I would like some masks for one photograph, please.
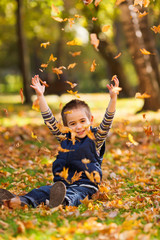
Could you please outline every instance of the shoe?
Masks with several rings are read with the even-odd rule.
[[[4,204],[3,200],[8,200],[18,197],[14,194],[13,194],[9,191],[5,189],[0,189],[0,206]],[[21,201],[20,199],[21,205],[22,207],[26,205],[29,206],[29,204],[24,201]]]
[[[54,184],[51,189],[50,192],[49,206],[50,208],[54,208],[58,206],[63,203],[66,193],[66,187],[64,183],[60,181],[55,183]]]
[[[5,189],[0,189],[0,206],[3,205],[3,200],[10,200],[10,199],[15,197],[17,195],[12,194],[12,193]]]

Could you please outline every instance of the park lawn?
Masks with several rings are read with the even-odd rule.
[[[127,240],[134,239],[141,240],[160,239],[160,186],[160,139],[159,126],[160,112],[150,112],[135,114],[142,107],[143,101],[136,99],[119,99],[117,103],[117,109],[113,125],[106,143],[106,150],[102,166],[103,172],[103,181],[100,186],[100,190],[91,200],[85,199],[79,207],[60,207],[52,209],[42,205],[35,209],[26,207],[20,208],[17,200],[15,204],[18,209],[12,209],[5,206],[0,206],[0,239],[54,239],[76,240],[91,239],[114,239]],[[0,188],[6,188],[15,194],[22,195],[34,188],[48,184],[52,184],[52,174],[51,169],[55,156],[58,144],[55,138],[50,134],[41,117],[40,112],[33,110],[31,106],[21,105],[19,96],[7,98],[3,96],[0,101]],[[81,99],[87,101],[95,118],[95,125],[99,123],[102,118],[109,99],[108,94],[81,94]],[[58,119],[60,118],[59,109],[60,102],[64,103],[72,98],[68,95],[62,95],[61,97],[53,96],[48,96],[47,100],[54,113]]]

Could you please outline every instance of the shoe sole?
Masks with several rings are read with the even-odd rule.
[[[0,189],[0,205],[4,204],[3,203],[3,200],[8,200],[15,197],[17,195],[12,194],[12,193],[5,189]]]
[[[56,182],[53,186],[50,191],[50,194],[49,207],[54,208],[58,206],[63,203],[66,193],[66,187],[64,183],[62,182]]]

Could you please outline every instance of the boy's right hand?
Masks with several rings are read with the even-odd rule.
[[[35,75],[32,79],[32,85],[29,86],[34,89],[37,95],[38,96],[42,96],[43,95],[45,90],[45,86],[40,84],[39,77],[39,75]]]

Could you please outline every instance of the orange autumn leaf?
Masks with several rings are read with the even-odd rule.
[[[97,7],[100,3],[102,0],[95,0],[94,5]]]
[[[69,81],[64,81],[72,87],[70,88],[73,88],[77,86],[77,83],[73,83]]]
[[[75,40],[69,41],[68,40],[67,45],[72,46],[76,45],[80,45],[80,44],[77,40],[73,39]]]
[[[48,87],[50,86],[39,78],[40,81],[42,85],[46,86],[44,87]]]
[[[72,26],[75,22],[74,23],[75,18],[68,18],[68,21],[71,28]]]
[[[24,99],[23,90],[21,87],[20,92],[21,99],[22,105],[24,103]]]
[[[71,114],[73,112],[71,111],[68,111],[64,112],[64,114]]]
[[[122,53],[120,52],[119,54],[114,57],[114,59],[116,59],[120,57]]]
[[[86,176],[90,179],[90,181],[94,182],[95,183],[100,183],[101,180],[100,175],[97,171],[94,171],[90,173],[87,171],[85,171]]]
[[[117,6],[121,4],[121,3],[127,1],[125,0],[117,0],[116,3]]]
[[[8,200],[3,200],[3,202],[4,206],[5,206],[11,209],[21,209],[22,208],[20,198],[17,196]]]
[[[32,109],[38,111],[40,110],[39,101],[38,97],[33,103],[32,105]]]
[[[75,145],[75,143],[76,139],[75,141],[76,136],[76,132],[74,131],[70,131],[71,133],[71,140],[73,145]]]
[[[47,68],[48,66],[48,64],[41,64],[42,69],[43,68]]]
[[[88,171],[85,171],[85,173],[88,178],[91,182],[94,182],[94,177],[93,172],[89,173]]]
[[[117,78],[117,75],[113,75],[111,81],[114,81],[114,78]]]
[[[53,62],[57,60],[57,57],[54,57],[52,53],[49,58],[49,61],[53,61]]]
[[[72,69],[78,64],[76,63],[71,63],[73,64],[69,64],[69,67],[68,65],[67,69]]]
[[[92,21],[97,21],[98,18],[96,17],[92,17]]]
[[[88,131],[86,131],[87,136],[92,140],[95,140],[95,136],[93,132],[90,130]]]
[[[90,71],[93,72],[94,72],[97,64],[96,65],[95,59],[94,59],[90,68]]]
[[[41,143],[42,142],[38,139],[37,135],[36,135],[32,132],[31,131],[31,136],[32,138],[37,140]]]
[[[81,51],[76,51],[78,52],[69,52],[69,55],[70,53],[73,57],[78,56],[81,54]]]
[[[110,28],[112,26],[108,25],[104,25],[102,28],[102,32],[107,32]]]
[[[63,74],[63,71],[61,70],[62,68],[61,67],[57,68],[53,68],[52,66],[52,71],[57,74],[58,78],[60,78],[59,75]]]
[[[154,135],[152,129],[151,125],[149,123],[146,127],[145,125],[144,128],[145,133],[147,136]]]
[[[77,97],[77,98],[81,98],[80,97],[77,93],[79,92],[77,91],[73,92],[72,90],[67,90],[68,93]]]
[[[137,92],[135,96],[135,98],[143,99],[148,98],[149,98],[151,97],[152,96],[146,93],[140,94],[142,93]]]
[[[97,51],[98,51],[99,42],[99,38],[98,40],[96,33],[91,33],[90,36],[91,40],[91,44],[94,46]]]
[[[134,6],[139,5],[142,7],[143,5],[143,1],[145,0],[134,0]]]
[[[86,5],[88,5],[92,3],[94,1],[92,0],[83,0],[83,3]]]
[[[142,49],[138,49],[140,50],[142,54],[147,55],[152,54],[144,48]]]
[[[50,42],[45,42],[47,43],[41,43],[40,46],[45,48],[50,45]]]
[[[53,4],[52,4],[51,8],[54,13],[59,14],[60,12],[58,8]]]
[[[114,92],[118,94],[119,94],[120,91],[122,91],[122,88],[120,87],[115,87],[111,90]]]
[[[64,19],[59,17],[52,16],[53,19],[58,22],[63,22],[67,20],[68,19]]]
[[[96,183],[100,183],[101,179],[99,172],[95,171],[94,172],[94,178]]]
[[[154,26],[150,29],[153,31],[157,34],[158,33],[160,33],[160,25],[156,26]]]
[[[63,171],[59,173],[56,173],[56,175],[58,175],[66,180],[67,180],[68,176],[68,172],[69,168],[67,168],[63,167]]]
[[[81,163],[87,164],[91,162],[89,159],[83,158],[85,159],[80,160],[83,162]]]
[[[143,3],[144,7],[148,7],[150,3],[150,0],[143,0]]]
[[[81,179],[81,178],[83,171],[77,173],[77,171],[76,171],[71,179],[71,183],[72,183]]]
[[[61,131],[59,132],[66,133],[67,133],[71,131],[71,129],[69,127],[65,126],[62,124],[58,122],[56,124],[57,128]]]
[[[144,11],[142,14],[140,11],[138,17],[141,18],[149,14],[147,13],[149,12]]]
[[[58,152],[62,152],[67,153],[65,152],[75,151],[73,150],[65,149],[60,146],[57,148]]]

